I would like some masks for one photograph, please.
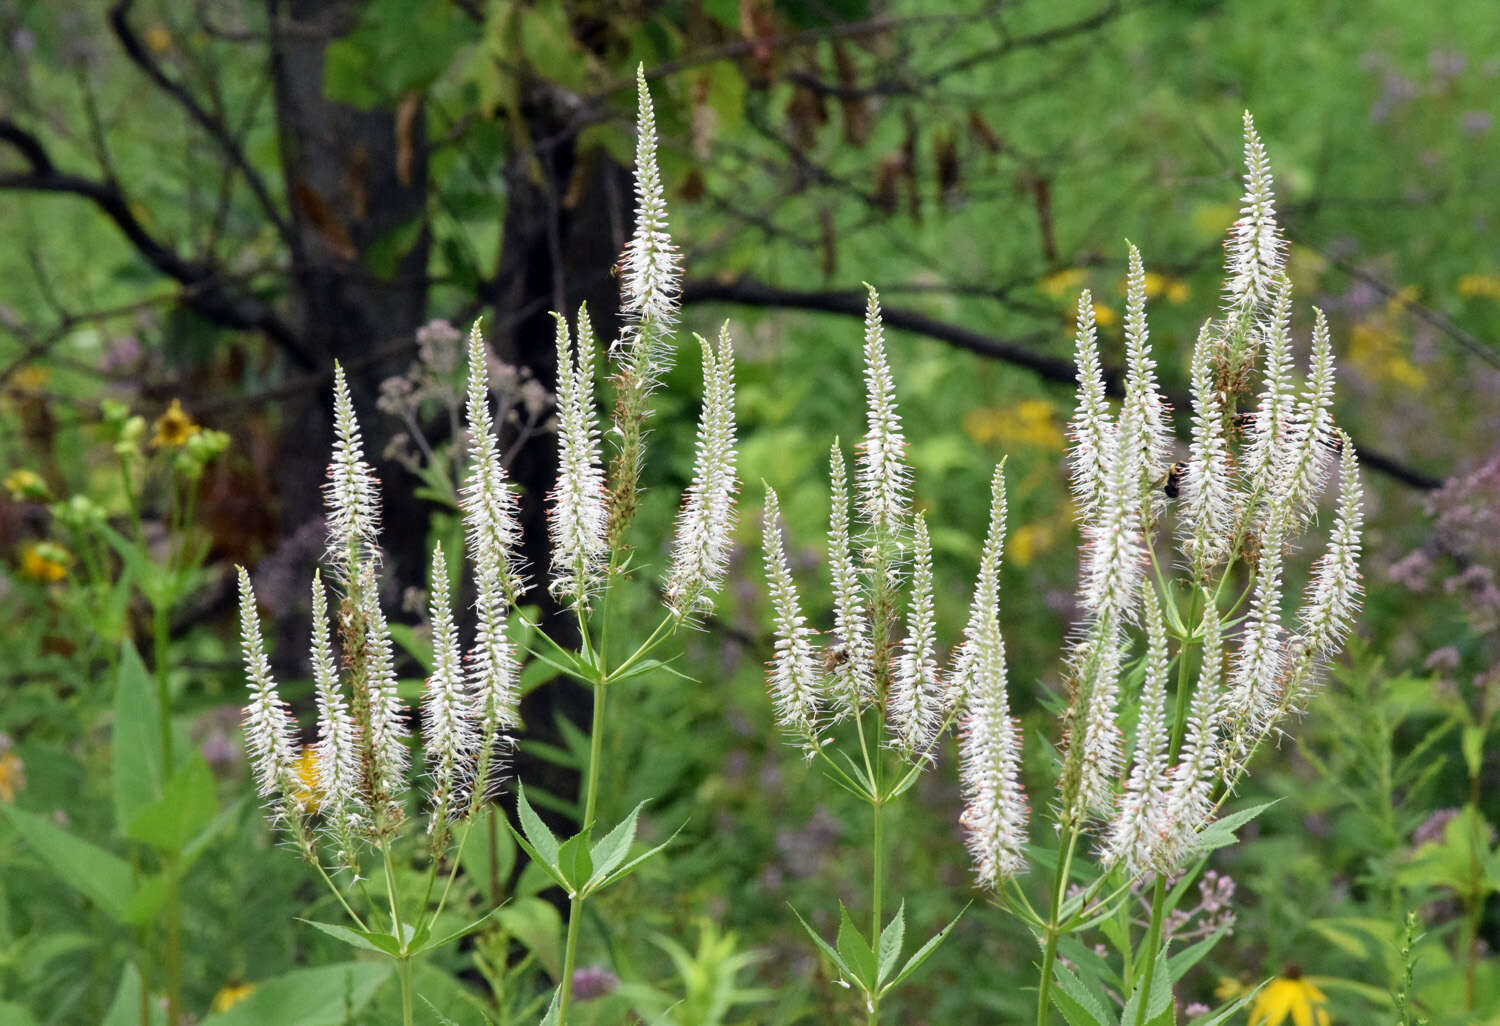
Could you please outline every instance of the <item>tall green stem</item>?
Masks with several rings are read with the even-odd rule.
[[[1165,906],[1166,882],[1164,876],[1158,875],[1154,886],[1150,924],[1144,948],[1145,968],[1139,991],[1139,997],[1133,1026],[1145,1026],[1161,941]]]
[[[878,952],[882,921],[883,877],[884,861],[883,820],[882,812],[886,796],[881,792],[881,753],[877,751],[875,758],[874,797],[872,804],[873,814],[872,895],[872,917],[870,941]],[[879,1019],[879,993],[871,995],[867,1024],[871,1026],[877,1026]]]
[[[413,995],[411,978],[412,962],[409,956],[399,957],[397,962],[402,1001],[403,1026],[413,1026],[414,1022],[413,1005]]]
[[[601,673],[601,681],[595,685],[591,731],[591,744],[584,795],[584,810],[580,829],[585,830],[592,826],[597,802],[598,781],[603,739],[607,678]],[[572,998],[572,984],[576,963],[577,946],[582,917],[583,898],[575,892],[570,899],[563,971],[560,983],[559,1026],[566,1026]]]
[[[1061,930],[1059,925],[1073,853],[1077,839],[1077,830],[1069,826],[1068,839],[1059,859],[1053,885],[1052,899],[1046,933],[1038,992],[1037,1017],[1037,1026],[1047,1026],[1050,1012],[1049,1005],[1052,977]]]
[[[1140,997],[1135,1016],[1135,1026],[1145,1026],[1161,943],[1165,907],[1166,883],[1164,876],[1158,874],[1153,891],[1151,916],[1144,948],[1145,968],[1138,993]],[[1178,654],[1178,676],[1175,713],[1172,733],[1169,742],[1170,757],[1176,759],[1185,733],[1188,704],[1188,692],[1192,638],[1197,611],[1198,595],[1195,589],[1190,599],[1187,630],[1182,637]]]

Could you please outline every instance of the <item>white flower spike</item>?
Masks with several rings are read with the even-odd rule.
[[[774,490],[767,487],[763,524],[765,569],[772,601],[775,633],[775,651],[768,676],[768,684],[778,724],[788,733],[800,739],[810,758],[817,741],[818,684],[810,629],[801,611],[799,598],[787,558],[781,532],[779,500]]]
[[[243,567],[237,567],[240,598],[240,618],[242,650],[246,673],[252,688],[251,699],[245,710],[245,730],[248,754],[256,778],[258,794],[272,800],[273,816],[285,810],[283,798],[295,792],[297,785],[295,765],[297,760],[296,725],[286,705],[280,698],[264,648],[255,597],[248,573]]]
[[[965,802],[961,820],[980,885],[993,890],[1024,870],[1029,810],[1020,775],[1022,746],[1020,726],[1010,714],[1005,649],[999,621],[999,575],[1004,543],[1006,503],[1002,464],[993,475],[990,525],[983,551],[970,619],[959,656],[957,674],[961,676],[960,773]]]
[[[556,344],[558,375],[558,476],[550,501],[549,528],[552,544],[552,593],[584,608],[591,593],[597,587],[608,553],[604,474],[600,456],[593,383],[595,341],[586,308],[579,308],[576,346],[571,338],[565,317],[556,313]]]
[[[735,465],[734,355],[727,322],[721,327],[717,347],[699,336],[703,359],[704,397],[698,433],[693,480],[686,493],[678,518],[672,549],[672,561],[665,587],[666,604],[680,619],[689,619],[712,608],[712,597],[722,584],[732,547],[737,485]]]

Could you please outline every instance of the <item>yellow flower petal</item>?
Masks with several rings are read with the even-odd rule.
[[[200,426],[183,410],[179,399],[173,399],[168,409],[154,424],[154,434],[150,443],[153,447],[168,446],[181,446],[201,430]]]

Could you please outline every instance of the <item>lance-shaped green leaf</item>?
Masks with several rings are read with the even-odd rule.
[[[819,949],[838,969],[842,976],[852,978],[856,976],[840,953],[827,943],[811,925],[807,923],[796,909],[789,904],[788,906],[811,939]]]
[[[666,840],[633,859],[626,862],[595,886],[590,886],[590,893],[611,885],[623,879],[649,860],[664,850],[671,844],[686,825],[684,821]]]
[[[1223,817],[1207,826],[1198,836],[1195,847],[1198,854],[1204,854],[1215,849],[1229,846],[1236,843],[1235,831],[1277,803],[1279,799],[1251,807]]]
[[[1149,1026],[1154,1026],[1165,1015],[1169,1024],[1172,1005],[1172,989],[1162,951],[1144,953],[1137,980],[1123,1009],[1121,1022],[1135,1023],[1139,1018],[1139,1008],[1145,1000],[1145,1017],[1141,1020]],[[1141,987],[1147,967],[1147,959],[1155,959],[1157,967],[1152,974],[1150,995],[1144,995]]]
[[[638,817],[645,803],[641,801],[629,815],[592,847],[590,855],[595,867],[588,881],[589,890],[597,889],[624,861],[636,834]]]
[[[398,957],[402,954],[400,939],[391,934],[374,931],[359,930],[337,924],[304,919],[298,920],[357,949]]]
[[[350,1021],[350,1013],[357,1015],[389,977],[394,967],[393,961],[383,959],[295,970],[257,984],[253,994],[227,1011],[212,1015],[202,1021],[201,1026],[259,1026],[266,1023],[296,1023],[300,1026],[339,1026]]]
[[[520,845],[535,862],[555,881],[566,889],[573,890],[568,880],[561,871],[558,864],[560,845],[556,838],[535,812],[527,800],[523,789],[518,789],[517,813],[521,826],[519,831],[507,821],[507,826]]]
[[[1235,1000],[1217,1009],[1191,1021],[1187,1026],[1220,1026],[1245,1007],[1259,992],[1264,983]]]
[[[124,832],[130,839],[142,842],[163,853],[178,853],[213,820],[218,811],[214,779],[206,761],[199,757],[195,757],[180,766],[167,782],[159,799],[138,808],[128,821]]]
[[[426,923],[412,938],[411,951],[413,955],[426,951],[444,947],[481,928],[490,920],[503,910],[503,905],[494,908],[473,922],[435,938],[431,938],[431,925]]]
[[[1054,977],[1058,986],[1051,992],[1053,1002],[1062,1013],[1069,1026],[1117,1026],[1118,1021],[1093,992],[1061,963],[1054,965]]]
[[[161,724],[156,689],[134,646],[128,640],[121,646],[118,672],[115,683],[114,726],[111,740],[113,796],[117,829],[124,833],[133,816],[142,808],[158,800],[162,793],[163,781]]]
[[[895,978],[880,988],[880,995],[887,993],[907,979],[928,959],[956,925],[968,908],[967,904],[964,909],[938,933],[932,937],[917,950],[905,964]]]
[[[865,992],[872,993],[876,990],[877,966],[876,956],[869,942],[858,928],[841,902],[840,907],[840,921],[836,942],[837,948],[846,965],[850,967],[852,976]]]
[[[551,1000],[539,1026],[558,1026],[560,1014],[560,1002],[561,986],[555,989]]]
[[[877,985],[883,984],[894,968],[899,957],[904,939],[905,924],[904,919],[904,900],[895,915],[881,932],[878,947],[878,964]]]
[[[1227,933],[1231,924],[1227,921],[1217,929],[1214,933],[1168,959],[1169,979],[1172,984],[1176,983],[1212,950]]]
[[[0,804],[0,808],[27,844],[53,872],[116,920],[122,920],[132,894],[131,869],[124,860],[81,839],[44,818],[9,805]]]
[[[593,863],[589,851],[589,830],[585,829],[562,844],[558,850],[556,865],[559,873],[565,879],[567,888],[570,894],[583,892],[593,873]]]

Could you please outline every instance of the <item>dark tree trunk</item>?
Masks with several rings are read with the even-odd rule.
[[[427,317],[427,267],[431,239],[426,222],[427,178],[424,114],[419,97],[363,111],[325,98],[323,84],[325,47],[355,27],[362,1],[271,0],[271,55],[283,171],[293,233],[291,244],[293,314],[307,349],[325,366],[333,360],[354,361],[393,341],[411,338]],[[322,513],[321,486],[331,439],[329,392],[286,407],[279,482],[284,527],[289,531]],[[419,583],[424,571],[426,510],[412,498],[409,476],[397,466],[381,466],[385,517],[384,542],[401,582]],[[362,420],[368,456],[377,466],[394,426],[373,412],[379,382],[401,367],[368,365],[350,381]],[[370,258],[374,246],[409,237],[393,268],[372,268]]]

